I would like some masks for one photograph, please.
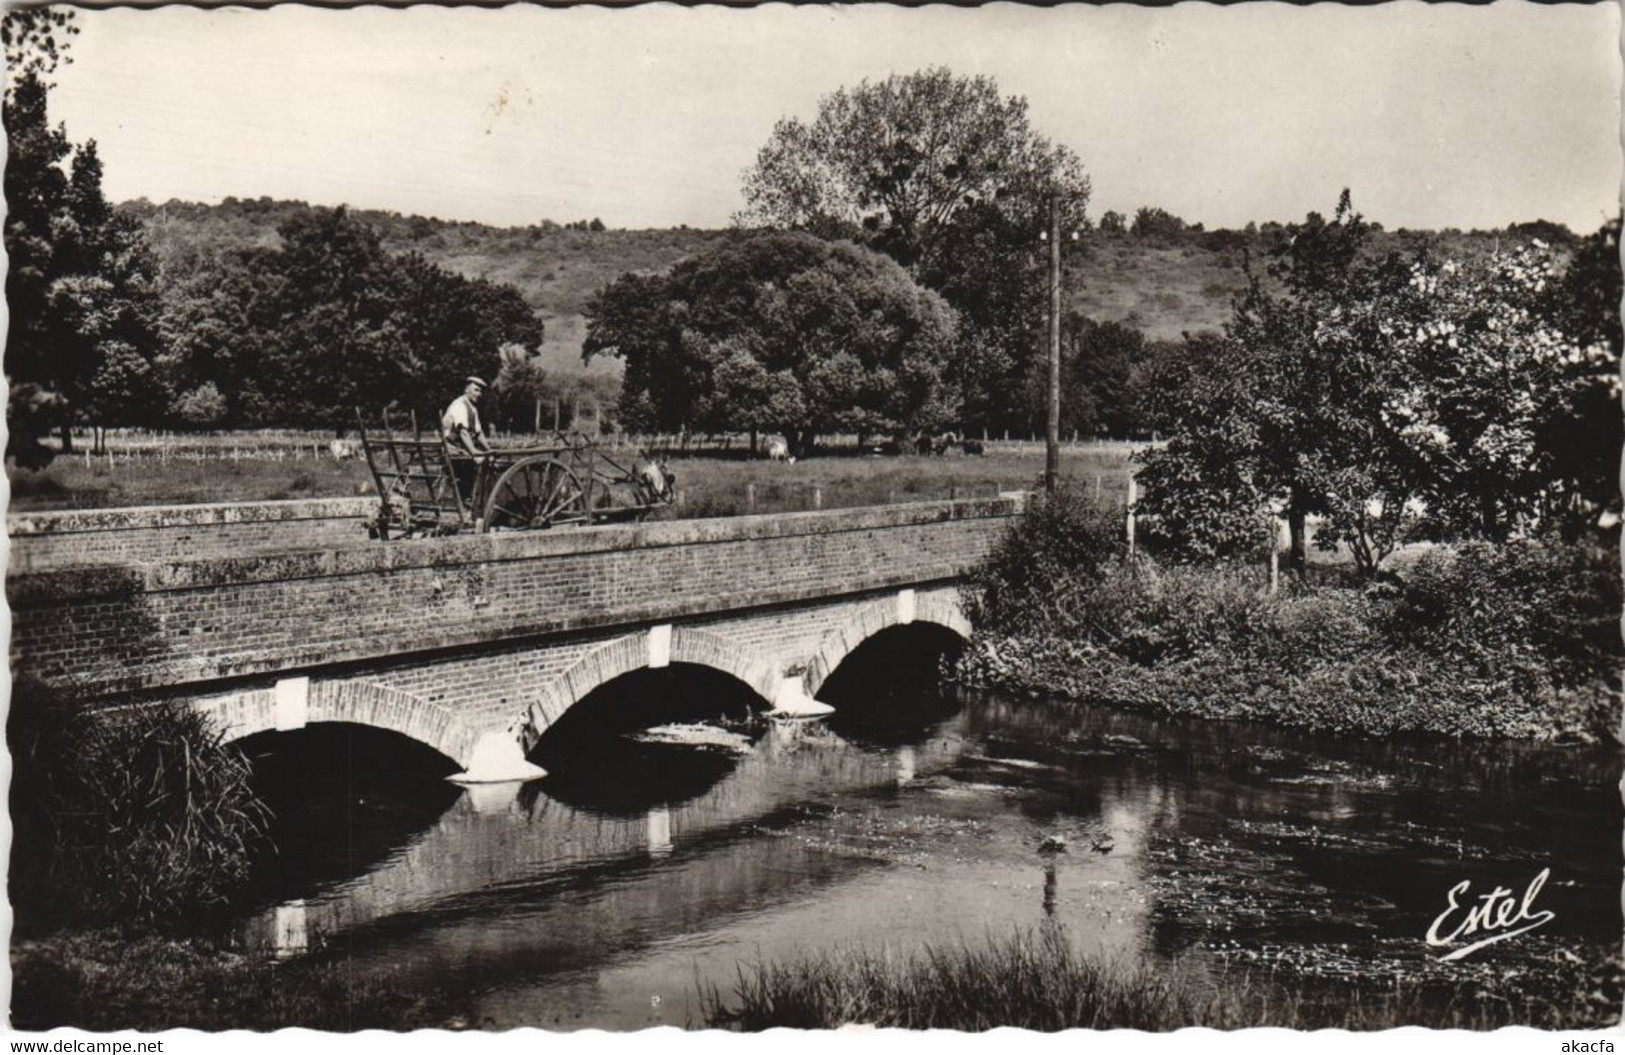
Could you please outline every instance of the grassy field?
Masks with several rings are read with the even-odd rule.
[[[166,445],[118,436],[109,441],[109,455],[62,454],[43,472],[12,471],[12,511],[337,497],[372,493],[372,481],[363,460],[333,458],[325,444],[303,434],[253,434],[223,436]],[[1044,468],[1042,444],[994,442],[985,456],[875,456],[840,450],[788,464],[748,458],[742,449],[670,455],[670,468],[678,477],[679,501],[659,514],[660,519],[742,515],[917,501],[955,497],[992,497],[1000,492],[1035,488]],[[1125,502],[1131,444],[1081,443],[1062,446],[1062,477],[1108,504]]]

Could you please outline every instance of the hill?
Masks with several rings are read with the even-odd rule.
[[[595,220],[504,228],[359,208],[351,214],[376,228],[390,252],[414,252],[457,273],[515,285],[548,326],[542,366],[552,372],[618,374],[619,363],[600,360],[584,368],[579,355],[585,332],[584,308],[595,292],[625,272],[658,272],[728,236],[728,231],[681,228],[660,230],[611,230]],[[1277,225],[1209,231],[1171,219],[1176,228],[1157,231],[1093,231],[1067,269],[1070,307],[1096,319],[1124,322],[1157,339],[1177,339],[1181,333],[1217,328],[1229,318],[1232,299],[1246,287],[1245,260],[1261,261]],[[228,198],[218,205],[171,201],[159,206],[142,200],[118,206],[142,221],[161,261],[194,252],[277,244],[277,225],[308,206],[301,202]],[[1576,235],[1560,226],[1538,222],[1493,232],[1378,231],[1374,252],[1410,252],[1430,242],[1440,254],[1461,259],[1484,255],[1505,239],[1540,237],[1562,249],[1576,244]]]

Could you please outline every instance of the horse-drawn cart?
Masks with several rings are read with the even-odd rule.
[[[554,526],[640,520],[673,499],[675,478],[659,463],[639,451],[629,458],[614,457],[583,435],[557,436],[550,444],[495,449],[477,458],[451,448],[437,431],[425,438],[413,414],[410,435],[398,434],[386,410],[381,433],[368,431],[359,410],[357,416],[363,450],[380,498],[380,509],[369,530],[377,538],[550,528]]]

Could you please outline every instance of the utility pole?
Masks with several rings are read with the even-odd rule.
[[[1045,489],[1047,494],[1053,494],[1057,488],[1059,469],[1061,305],[1061,247],[1059,194],[1052,194],[1050,200],[1049,244],[1049,348],[1048,415],[1046,443]]]

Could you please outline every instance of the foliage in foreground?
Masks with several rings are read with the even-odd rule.
[[[1441,1028],[1489,1029],[1512,1024],[1547,1028],[1574,1027],[1578,1000],[1521,992],[1513,999],[1484,1000],[1477,981],[1463,980],[1447,986],[1379,988],[1377,984],[1342,981],[1333,986],[1261,975],[1226,975],[1216,980],[1178,962],[1162,968],[1095,962],[1077,953],[1060,927],[1047,926],[1038,934],[1024,933],[976,948],[928,946],[906,957],[863,949],[804,955],[792,961],[744,966],[732,1001],[713,991],[705,997],[706,1024],[752,1031],[773,1028],[833,1029],[851,1023],[904,1028],[979,1031],[1005,1026],[1048,1032],[1073,1028],[1163,1031],[1192,1026],[1227,1029],[1256,1027],[1382,1029],[1413,1025]],[[1567,988],[1580,993],[1589,979],[1575,978]]]
[[[120,711],[93,712],[59,700],[26,679],[14,685],[7,731],[14,766],[10,804],[13,828],[9,891],[20,930],[39,930],[56,924],[96,922],[151,923],[221,903],[247,876],[251,851],[265,835],[267,814],[250,787],[248,764],[198,712],[168,705],[151,705]]]
[[[23,1030],[43,1030],[66,1026],[95,1031],[126,1029],[153,1031],[178,1028],[268,1030],[295,1027],[329,1030],[457,1028],[465,1024],[423,995],[383,980],[360,981],[340,963],[306,960],[282,963],[219,950],[204,942],[93,932],[24,943],[12,949],[12,1025]]]
[[[1042,505],[1007,535],[975,575],[970,600],[982,636],[961,661],[961,675],[972,683],[1195,717],[1267,720],[1295,726],[1378,735],[1423,732],[1454,736],[1606,739],[1617,728],[1620,648],[1615,620],[1621,604],[1617,556],[1607,548],[1536,541],[1439,547],[1423,555],[1402,577],[1373,581],[1288,582],[1272,597],[1260,568],[1170,565],[1113,555],[1116,527],[1073,497]]]

